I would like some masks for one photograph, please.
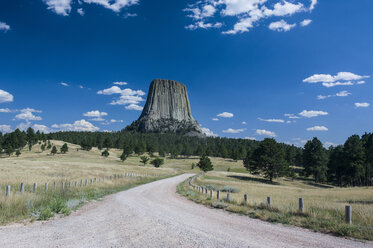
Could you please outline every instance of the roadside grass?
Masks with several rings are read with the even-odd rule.
[[[218,172],[213,171],[195,179],[194,184],[208,188],[215,189],[211,200],[209,191],[207,195],[194,190],[189,185],[189,180],[180,184],[177,189],[178,193],[198,203],[255,218],[271,222],[297,226],[317,231],[345,237],[349,237],[362,240],[373,240],[373,205],[370,200],[373,199],[373,187],[357,188],[342,188],[332,187],[325,185],[309,185],[306,180],[294,180],[280,179],[272,184],[259,177],[247,174],[236,173]],[[216,190],[225,188],[235,188],[237,193],[231,192],[231,202],[226,200],[227,193],[221,192],[220,200],[216,199]],[[345,223],[344,209],[345,205],[351,205],[353,212],[352,218],[353,224],[349,225]],[[298,211],[298,198],[304,198],[305,206],[304,214]],[[271,207],[267,207],[266,200],[267,195],[271,197]],[[244,203],[244,194],[248,194],[248,203]]]
[[[47,192],[45,192],[41,189],[35,193],[31,193],[25,192],[24,194],[18,193],[13,193],[10,197],[0,196],[0,224],[2,225],[13,222],[43,220],[47,220],[57,215],[62,216],[67,216],[73,211],[77,209],[85,203],[92,200],[98,200],[107,195],[126,190],[133,187],[161,179],[169,177],[168,175],[163,177],[153,177],[121,178],[111,181],[100,182],[93,185],[85,186],[77,188],[51,189]]]

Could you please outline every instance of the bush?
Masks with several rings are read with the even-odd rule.
[[[233,187],[227,186],[225,186],[219,190],[222,192],[226,192],[237,193],[239,192],[239,189]]]
[[[50,208],[53,212],[57,213],[61,213],[63,208],[66,208],[67,206],[65,201],[59,198],[58,198],[54,200],[50,206]]]
[[[50,208],[48,207],[42,209],[38,218],[38,220],[47,220],[53,217],[54,217],[54,215]]]
[[[164,164],[164,159],[157,158],[153,160],[152,159],[151,164],[155,166],[154,167],[158,168],[162,165]]]
[[[101,156],[107,157],[111,154],[107,151],[109,150],[104,150],[101,154]]]

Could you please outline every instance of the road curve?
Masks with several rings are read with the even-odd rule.
[[[0,247],[119,247],[204,247],[240,247],[261,248],[274,247],[301,248],[299,247],[348,248],[373,247],[373,242],[363,243],[318,233],[295,227],[290,227],[279,224],[273,224],[250,218],[203,206],[190,201],[180,196],[175,193],[177,185],[191,175],[185,174],[178,176],[150,183],[106,197],[102,202],[89,203],[80,210],[65,218],[44,222],[39,222],[27,226],[15,225],[0,228]]]

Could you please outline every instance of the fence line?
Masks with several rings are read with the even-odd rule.
[[[207,196],[207,187],[201,186],[194,184],[194,180],[203,175],[203,174],[192,176],[189,181],[189,186],[194,190],[195,190],[203,195],[206,194]],[[352,224],[352,208],[350,205],[346,205],[345,208],[345,222],[348,224]],[[299,198],[298,209],[299,213],[305,213],[305,205],[304,198]],[[268,208],[272,207],[272,200],[270,196],[267,196],[266,200],[266,204]],[[248,195],[244,193],[243,202],[246,206],[248,203]],[[220,190],[216,190],[216,200],[220,200],[221,196],[220,195]],[[231,192],[227,192],[226,200],[229,202],[231,201]],[[210,189],[210,198],[213,199],[213,191],[214,190]]]

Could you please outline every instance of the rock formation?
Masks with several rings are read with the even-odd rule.
[[[146,103],[142,113],[138,120],[134,122],[129,126],[126,129],[131,131],[165,133],[176,133],[194,136],[203,136],[200,125],[196,122],[192,116],[186,86],[179,82],[171,80],[156,79],[151,82]]]

